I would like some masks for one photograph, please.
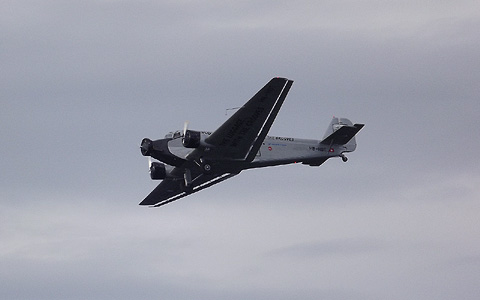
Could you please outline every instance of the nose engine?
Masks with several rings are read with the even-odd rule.
[[[151,155],[153,148],[153,141],[147,138],[144,138],[141,143],[140,149],[143,156],[147,156]]]

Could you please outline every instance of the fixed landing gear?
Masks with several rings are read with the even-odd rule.
[[[339,157],[341,157],[343,162],[347,162],[348,160],[348,158],[344,155],[343,154]]]
[[[187,193],[191,193],[193,190],[193,188],[191,184],[192,179],[191,178],[191,173],[190,169],[186,169],[185,173],[184,174],[184,185],[183,183],[184,191]]]

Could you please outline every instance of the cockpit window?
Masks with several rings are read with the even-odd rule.
[[[170,132],[165,135],[165,138],[176,139],[182,137],[183,137],[183,132],[181,131],[177,131],[175,132]]]
[[[174,140],[175,139],[178,138],[182,136],[182,133],[180,131],[176,131],[173,135]]]

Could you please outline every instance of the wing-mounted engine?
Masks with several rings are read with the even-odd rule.
[[[167,176],[166,168],[164,164],[157,162],[152,162],[150,166],[150,176],[152,180],[162,180],[166,178]]]
[[[206,142],[205,139],[209,136],[205,134],[205,133],[197,131],[191,130],[186,130],[183,135],[182,140],[182,145],[187,148],[214,148],[214,146]]]
[[[187,120],[184,124],[182,139],[182,145],[187,148],[197,148],[202,147],[204,148],[211,147],[211,145],[205,142],[205,134],[201,132],[188,129],[188,122]]]
[[[185,132],[182,141],[183,146],[187,148],[197,148],[202,144],[201,141],[201,133],[197,131],[189,130],[185,130]]]

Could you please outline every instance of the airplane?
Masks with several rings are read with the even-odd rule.
[[[296,163],[312,166],[319,166],[331,157],[340,157],[345,163],[348,159],[343,153],[352,152],[356,149],[355,135],[363,128],[365,124],[353,124],[349,119],[333,117],[322,140],[272,136],[267,135],[294,81],[284,78],[277,77],[272,79],[245,104],[240,108],[217,129],[213,132],[189,130],[186,122],[183,130],[168,133],[164,139],[153,140],[146,138],[142,139],[140,147],[142,155],[149,156],[149,166],[151,180],[162,180],[158,185],[139,205],[154,207],[158,207],[192,194],[237,175],[243,170]],[[159,160],[152,163],[151,158]]]

